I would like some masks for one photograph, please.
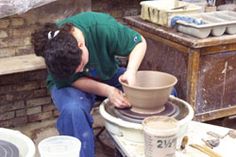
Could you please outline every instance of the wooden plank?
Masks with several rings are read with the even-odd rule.
[[[235,43],[233,44],[225,44],[227,45],[221,44],[216,46],[206,47],[201,48],[201,55],[209,55],[218,53],[222,53],[226,52],[235,51],[236,49],[236,45]]]
[[[124,20],[129,26],[141,29],[152,34],[160,37],[166,39],[170,40],[177,43],[183,44],[183,45],[192,47],[192,46],[197,42],[195,41],[199,39],[190,36],[186,36],[186,35],[181,33],[177,33],[175,29],[172,29],[155,24],[147,21],[145,21],[140,18],[136,16],[131,16],[129,17],[125,17]]]
[[[236,96],[236,69],[233,67],[236,67],[236,51],[232,51],[228,52],[223,53],[217,53],[209,55],[200,56],[200,62],[199,77],[197,87],[197,95],[196,104],[198,104],[195,113],[202,113],[206,112],[213,111],[223,108],[227,108],[232,105],[236,103],[235,94]]]
[[[135,27],[136,28],[132,28],[141,34],[145,37],[147,37],[156,41],[164,44],[174,48],[179,51],[182,52],[183,52],[187,53],[189,49],[189,48],[185,46],[172,41],[158,36],[143,30]]]
[[[187,77],[187,100],[193,107],[195,109],[197,93],[197,83],[199,75],[199,70],[200,56],[199,49],[189,49],[188,63],[187,72],[188,70]]]
[[[198,48],[216,46],[226,44],[232,44],[236,43],[236,35],[230,35],[224,34],[223,36],[215,37],[210,37],[203,39],[196,38],[186,34],[178,32],[174,29],[161,26],[147,21],[143,20],[138,16],[128,16],[130,17],[125,17],[124,20],[126,23],[132,26],[137,27],[144,30],[148,30],[148,32],[159,36],[172,41],[182,44],[188,47],[194,48]]]
[[[43,69],[47,68],[46,67],[44,60],[42,57],[37,57],[36,55],[32,54],[29,55],[15,56],[14,57],[0,58],[0,76],[3,75],[11,74],[16,73],[28,71]]]
[[[200,114],[196,114],[194,118],[194,120],[200,121],[202,122],[216,119],[229,116],[234,115],[236,114],[236,104],[233,105],[229,107],[216,110],[202,113]]]

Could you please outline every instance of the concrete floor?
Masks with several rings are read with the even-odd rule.
[[[29,124],[25,126],[16,128],[13,128],[20,131],[24,134],[31,138],[35,144],[36,148],[37,148],[39,142],[44,139],[48,137],[58,135],[58,133],[55,127],[56,120],[55,119],[53,120],[49,120],[41,122]],[[115,148],[112,141],[110,140],[109,136],[106,131],[105,129],[99,136],[99,139],[97,136],[95,142],[96,146],[95,151],[96,149],[96,157],[111,157],[115,156]],[[94,118],[94,131],[96,136],[100,131],[102,126],[103,127],[104,126],[104,122],[102,117],[99,114],[97,109],[96,108],[93,112]],[[40,157],[40,156],[37,149],[36,156],[34,157]]]

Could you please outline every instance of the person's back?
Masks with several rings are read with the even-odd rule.
[[[141,37],[138,33],[123,25],[119,23],[112,17],[108,14],[93,12],[84,12],[65,19],[58,21],[57,25],[62,26],[69,23],[79,28],[84,35],[86,47],[88,48],[89,54],[89,60],[85,68],[88,72],[83,72],[82,76],[84,76],[90,77],[94,79],[102,81],[110,79],[118,69],[118,62],[114,56],[128,56],[131,51],[135,46],[135,45],[141,41]],[[60,88],[70,85],[74,80],[78,79],[81,75],[74,74],[71,79],[63,80],[57,80],[50,76],[48,78],[48,84],[49,88],[55,84]],[[126,36],[129,35],[129,37]]]

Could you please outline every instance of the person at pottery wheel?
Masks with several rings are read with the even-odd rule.
[[[62,135],[68,135],[76,137],[82,142],[80,157],[95,157],[94,146],[94,138],[92,126],[93,122],[93,118],[90,113],[97,96],[106,97],[118,108],[130,107],[130,105],[123,95],[118,77],[122,75],[122,80],[131,84],[133,83],[135,74],[145,54],[146,48],[146,41],[140,34],[116,21],[114,18],[107,14],[94,12],[84,12],[59,21],[56,23],[47,23],[32,34],[32,42],[36,55],[44,57],[49,73],[47,80],[47,85],[50,91],[52,99],[57,108],[60,113],[57,123],[58,132]],[[119,67],[115,56],[129,56],[129,61],[126,68]]]
[[[135,75],[146,52],[146,42],[142,35],[118,22],[111,16],[105,13],[91,12],[83,12],[67,18],[60,20],[56,23],[47,23],[32,34],[32,42],[36,55],[44,58],[48,71],[47,85],[50,91],[52,99],[57,108],[60,113],[57,123],[58,132],[62,135],[68,135],[76,137],[82,142],[80,157],[95,157],[94,146],[94,138],[92,126],[93,122],[93,118],[90,112],[98,96],[103,97],[107,97],[112,104],[119,108],[123,108],[130,107],[130,105],[123,95],[121,84],[119,83],[118,79],[121,75],[122,80],[132,85],[135,80]],[[129,56],[129,60],[126,68],[119,66],[115,56]]]

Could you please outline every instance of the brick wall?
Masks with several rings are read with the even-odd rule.
[[[61,19],[74,14],[74,13],[82,11],[91,10],[91,0],[57,0],[57,1],[29,11],[25,13],[20,15],[16,15],[3,18],[0,19],[0,58],[5,57],[15,56],[34,53],[30,41],[30,36],[33,31],[42,23],[49,22],[54,22],[59,19]],[[81,5],[83,7],[77,7]]]
[[[49,93],[46,88],[45,81],[47,73],[46,70],[37,70],[29,72],[19,73],[15,73],[8,75],[0,75],[0,127],[12,127],[25,125],[27,123],[39,121],[56,117],[59,114],[52,103]],[[0,58],[7,58],[12,56],[16,56],[34,53],[30,40],[30,35],[41,23],[50,22],[54,22],[58,19],[61,19],[74,14],[74,13],[82,11],[91,10],[91,0],[57,0],[57,1],[49,4],[29,11],[23,14],[6,17],[0,19]]]
[[[119,20],[124,16],[139,14],[139,1],[127,0],[66,0],[59,0],[50,4],[31,10],[24,14],[11,16],[0,19],[0,58],[15,56],[34,53],[32,46],[30,43],[30,34],[38,27],[40,23],[51,22],[55,22],[55,20],[60,19],[78,12],[83,11],[90,10],[109,13]],[[10,127],[21,126],[33,122],[40,121],[57,117],[59,115],[52,102],[50,96],[46,88],[45,81],[47,73],[46,70],[37,70],[35,71],[0,76],[0,127]],[[84,7],[77,7],[82,6]]]
[[[38,27],[40,23],[50,22],[54,22],[58,19],[61,19],[78,12],[92,9],[94,11],[106,12],[109,13],[119,20],[124,16],[135,15],[139,14],[140,8],[139,4],[140,0],[92,0],[91,2],[88,0],[80,1],[82,0],[67,0],[69,1],[61,0],[57,1],[49,4],[29,11],[26,13],[20,15],[16,15],[0,19],[0,58],[4,57],[8,57],[21,55],[34,53],[30,41],[30,34]],[[82,7],[76,7],[74,6],[84,6]]]
[[[34,71],[15,74],[1,76],[0,79],[0,127],[9,127],[20,126],[32,122],[39,121],[52,118],[57,116],[58,114],[52,102],[48,92],[46,88],[45,82],[46,74],[47,76],[46,70],[38,70]]]
[[[141,9],[139,2],[140,4],[141,0],[92,0],[92,9],[93,11],[97,11],[109,13],[113,16],[119,20],[123,20],[121,18],[125,16],[136,15],[140,14],[140,7]]]

